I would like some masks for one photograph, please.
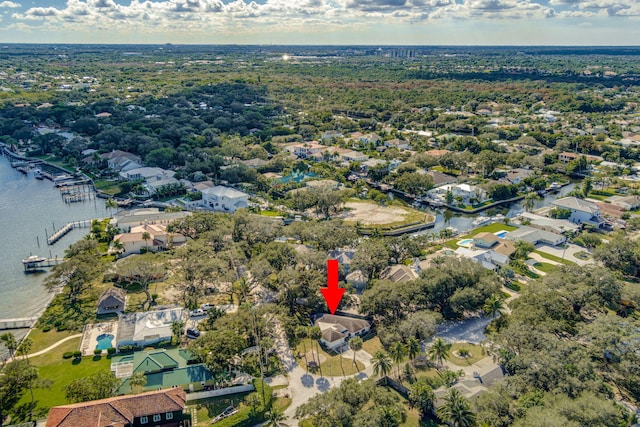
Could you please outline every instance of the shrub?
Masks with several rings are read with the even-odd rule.
[[[116,349],[112,347],[111,347],[107,349],[107,353],[110,355],[112,355],[116,353]]]
[[[65,359],[71,359],[69,358],[73,357],[73,354],[75,353],[71,352],[65,352],[62,357]]]
[[[505,287],[514,291],[518,292],[521,290],[521,286],[518,283],[514,282],[509,282],[505,284]]]
[[[80,359],[82,356],[82,352],[80,351],[74,351],[73,353],[73,357],[76,359]]]
[[[98,349],[95,349],[94,351],[94,355],[100,355],[102,354],[102,350]]]
[[[61,324],[55,328],[59,332],[61,332],[67,330],[67,325]]]
[[[45,326],[42,328],[42,332],[48,332],[53,328],[49,325],[46,325],[48,326]]]

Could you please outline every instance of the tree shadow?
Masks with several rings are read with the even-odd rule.
[[[329,390],[330,388],[330,384],[328,379],[323,377],[317,379],[316,382],[317,387],[319,391],[324,392]]]
[[[309,387],[307,388],[313,387],[314,383],[314,380],[312,375],[308,374],[305,374],[301,376],[301,381],[304,387]]]

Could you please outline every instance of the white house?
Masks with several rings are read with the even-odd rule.
[[[107,161],[108,168],[115,171],[124,171],[142,167],[142,163],[140,157],[128,152],[123,151],[119,150],[115,150],[109,153],[105,153],[100,156],[102,159]]]
[[[294,153],[297,157],[302,158],[306,158],[310,157],[315,154],[319,154],[327,148],[325,146],[313,141],[304,143],[294,145]]]
[[[182,234],[176,233],[167,233],[165,224],[152,224],[147,223],[130,227],[130,232],[116,235],[113,239],[114,242],[118,241],[121,246],[120,252],[124,256],[142,252],[143,248],[148,251],[161,251],[171,247],[186,243],[186,238]],[[147,237],[146,241],[143,237]]]
[[[509,232],[505,238],[514,242],[523,241],[530,243],[534,245],[541,244],[547,244],[553,246],[558,246],[564,243],[567,239],[564,235],[527,226],[522,226],[516,230]]]
[[[232,213],[239,209],[248,207],[248,203],[249,195],[243,192],[224,186],[216,186],[202,191],[202,203],[205,208],[213,210]]]
[[[508,264],[510,259],[508,255],[502,254],[494,250],[473,248],[473,249],[463,247],[459,247],[455,252],[456,255],[462,257],[470,259],[474,262],[479,263],[485,268],[492,270],[495,270]]]
[[[324,314],[315,321],[315,325],[321,329],[322,335],[320,342],[329,349],[336,351],[341,351],[349,339],[355,336],[361,336],[365,334],[369,331],[371,326],[369,322],[365,320],[356,318],[328,314]]]
[[[427,194],[433,198],[444,200],[449,190],[454,197],[461,197],[464,201],[468,203],[470,199],[475,198],[482,202],[487,200],[487,193],[482,188],[467,184],[447,184],[428,191]]]
[[[600,209],[595,203],[574,197],[566,197],[564,198],[558,199],[551,203],[554,207],[567,209],[571,211],[571,215],[568,219],[577,224],[591,224],[600,227],[604,226],[605,221],[600,215]]]
[[[173,335],[172,326],[173,322],[183,322],[184,318],[184,309],[180,308],[172,308],[162,310],[125,314],[120,317],[118,324],[118,329],[116,341],[118,347],[125,345],[137,345],[142,347],[151,345],[161,341],[170,340]]]
[[[540,230],[547,231],[558,234],[562,234],[566,232],[577,232],[580,227],[572,222],[567,220],[549,218],[538,214],[528,212],[524,212],[519,215],[521,222],[524,220],[527,221],[529,226]]]

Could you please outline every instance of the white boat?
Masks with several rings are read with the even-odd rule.
[[[506,217],[502,214],[497,214],[490,218],[494,222],[499,222],[504,220],[505,218]]]
[[[483,216],[479,216],[471,223],[476,227],[484,225],[490,222],[491,222],[492,219],[489,217]]]
[[[46,259],[46,258],[35,255],[34,255],[22,260],[23,264],[27,264],[27,265],[39,263],[47,260]]]
[[[562,188],[562,187],[563,186],[556,182],[552,182],[547,189],[549,191],[557,191]]]

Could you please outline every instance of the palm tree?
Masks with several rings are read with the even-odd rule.
[[[523,205],[526,211],[529,212],[534,206],[536,201],[540,199],[540,197],[537,193],[533,192],[529,192],[531,193],[526,194],[523,201]]]
[[[9,357],[10,355],[11,360],[15,360],[15,352],[18,346],[18,342],[16,341],[15,337],[12,333],[8,332],[3,334],[0,338],[1,342],[2,341],[9,352]]]
[[[504,307],[503,301],[499,297],[498,295],[494,294],[486,301],[483,307],[485,314],[489,317],[494,318],[498,315],[503,313]]]
[[[437,410],[438,417],[443,421],[455,427],[471,427],[476,425],[475,414],[471,411],[469,402],[457,389],[451,388],[444,398],[444,403]]]
[[[134,372],[129,379],[129,384],[131,387],[133,393],[136,394],[141,392],[147,383],[147,378],[144,372],[138,371],[140,372]]]
[[[362,349],[363,345],[363,341],[361,337],[357,336],[356,336],[349,341],[349,347],[353,352],[354,353],[353,358],[353,363],[359,371],[358,364],[357,366],[356,359],[356,352]]]
[[[286,425],[283,421],[287,418],[282,412],[273,408],[268,412],[267,418],[268,422],[264,425],[269,426],[277,427],[282,426],[286,426]]]
[[[429,356],[432,361],[436,361],[439,366],[442,366],[443,361],[448,359],[448,354],[451,346],[445,342],[442,338],[437,338],[430,347],[428,351]]]
[[[305,366],[308,373],[308,364],[306,346],[306,338],[307,340],[309,334],[308,332],[308,328],[304,326],[299,326],[295,328],[295,332],[294,333],[296,338],[301,339],[303,344],[305,362]]]
[[[381,376],[385,377],[385,385],[387,381],[386,377],[392,368],[392,361],[388,354],[382,350],[379,350],[375,352],[374,356],[371,360],[374,369],[374,373]]]
[[[183,333],[184,325],[184,323],[180,321],[173,321],[171,325],[172,334],[175,339],[175,340],[178,345],[181,341],[181,338]]]
[[[113,198],[109,198],[106,202],[106,207],[109,211],[110,215],[110,217],[113,217],[113,213],[112,209],[116,209],[118,208],[118,204],[117,203]]]
[[[397,342],[390,348],[390,354],[393,361],[397,366],[398,379],[400,379],[400,364],[406,355],[407,351],[406,347],[401,342]]]
[[[151,238],[151,236],[149,232],[145,231],[142,234],[141,238],[145,241],[145,248],[148,252],[148,240],[152,239]]]
[[[431,387],[422,379],[414,384],[409,394],[409,403],[412,408],[417,408],[422,418],[426,418],[429,414],[433,413],[435,399],[435,395]]]
[[[309,333],[309,337],[313,340],[315,341],[316,350],[318,367],[320,370],[320,374],[321,378],[323,376],[321,367],[319,351],[318,344],[318,340],[322,337],[322,333],[321,329],[317,326],[314,326],[310,328]]]
[[[418,340],[414,337],[410,337],[407,341],[406,345],[407,349],[407,354],[410,360],[413,362],[418,355],[420,354],[421,350],[420,344]]]

